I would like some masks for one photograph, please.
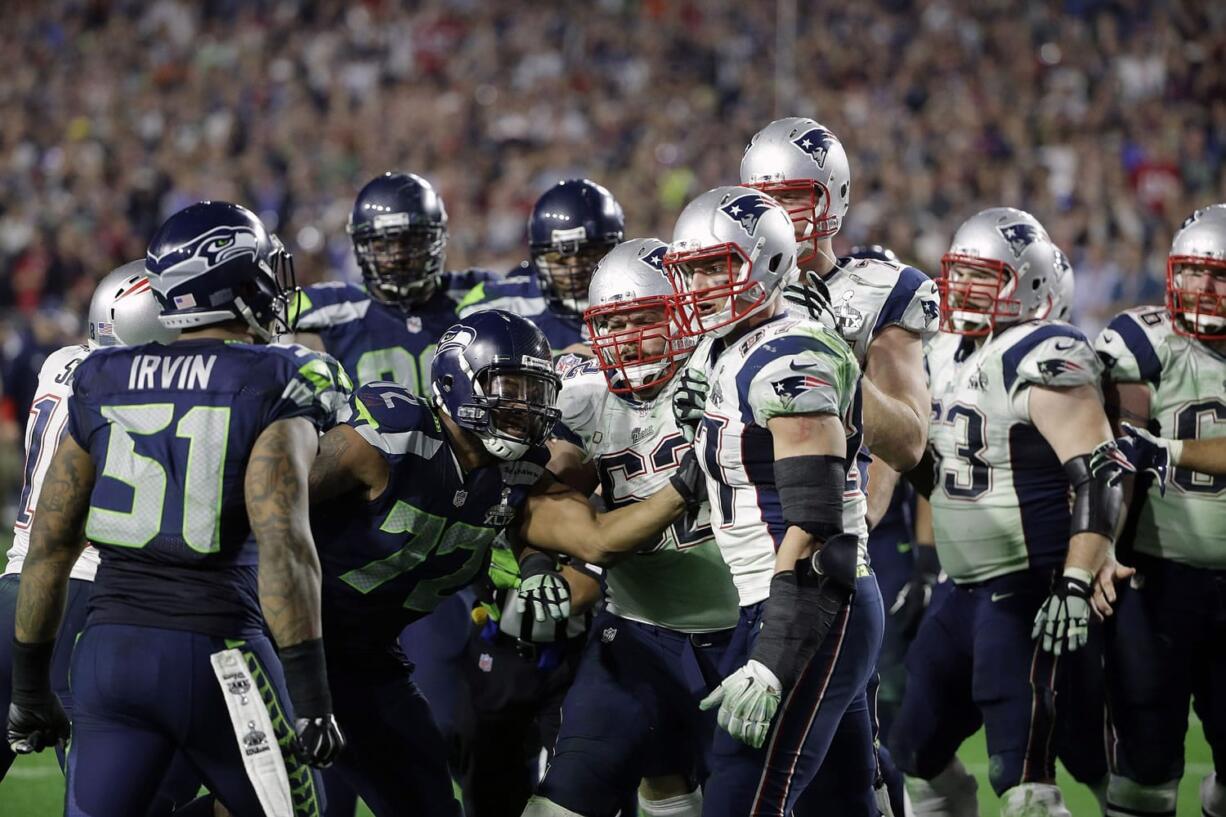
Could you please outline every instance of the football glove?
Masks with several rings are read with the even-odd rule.
[[[699,466],[696,454],[692,448],[685,453],[678,467],[670,476],[669,481],[685,503],[687,518],[692,519],[696,517],[702,504],[707,500],[707,487],[706,476]]]
[[[1135,427],[1127,423],[1121,423],[1124,435],[1116,440],[1119,449],[1138,472],[1148,472],[1155,478],[1161,495],[1164,495],[1167,481],[1173,463],[1177,461],[1183,445],[1182,441],[1156,437],[1147,430]]]
[[[913,640],[917,632],[924,613],[930,604],[934,588],[939,578],[940,566],[934,546],[914,544],[913,574],[899,591],[889,612],[894,618],[900,635],[907,641]]]
[[[311,766],[322,768],[328,767],[345,748],[346,741],[333,715],[329,714],[324,716],[309,718],[297,718],[295,722],[296,739],[294,745],[294,750],[299,759]]]
[[[54,642],[25,643],[14,638],[12,642],[12,688],[7,722],[6,737],[11,750],[18,755],[39,752],[48,747],[68,742],[70,727],[66,713],[50,685],[50,671]]]
[[[838,320],[834,313],[828,288],[822,278],[812,271],[806,271],[803,275],[804,280],[785,287],[783,293],[785,300],[804,308],[812,319],[831,329],[838,330]]]
[[[685,366],[680,373],[679,381],[672,400],[672,409],[677,426],[688,442],[693,442],[704,414],[709,386],[705,376],[701,371]]]
[[[562,576],[553,558],[542,553],[530,553],[520,564],[521,581],[517,593],[517,610],[521,615],[525,614],[530,605],[536,622],[544,622],[547,618],[554,621],[561,621],[569,618],[571,609],[569,585]]]
[[[752,660],[723,680],[720,685],[700,702],[700,709],[705,711],[718,706],[717,723],[734,738],[754,748],[759,748],[763,745],[781,701],[781,685],[774,673],[759,661]]]
[[[1042,649],[1057,656],[1078,650],[1087,643],[1091,609],[1092,575],[1087,571],[1075,568],[1066,568],[1064,574],[1056,580],[1051,594],[1036,614],[1032,635],[1033,639],[1039,640]]]

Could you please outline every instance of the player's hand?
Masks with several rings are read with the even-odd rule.
[[[913,574],[899,591],[889,612],[894,618],[899,632],[904,640],[910,641],[914,639],[924,614],[930,604],[935,586],[939,578],[940,566],[934,546],[915,544],[914,548],[915,554]]]
[[[16,754],[39,752],[48,747],[66,743],[70,735],[70,726],[68,718],[57,696],[49,690],[35,698],[15,694],[9,708],[6,734],[9,747]]]
[[[706,477],[699,465],[695,451],[691,448],[683,457],[678,467],[670,476],[669,481],[685,503],[687,515],[691,518],[696,516],[701,506],[707,499],[707,486]]]
[[[1071,575],[1067,569],[1065,574],[1056,579],[1051,595],[1037,612],[1031,637],[1039,641],[1042,649],[1057,656],[1066,653],[1071,653],[1084,646],[1088,639],[1091,587],[1090,581],[1078,575]],[[1077,571],[1092,579],[1088,571]]]
[[[719,706],[716,723],[734,738],[754,748],[760,748],[763,744],[781,700],[781,685],[774,673],[762,663],[752,660],[723,680],[719,686],[699,703],[703,711]]]
[[[806,271],[797,282],[784,288],[783,293],[786,300],[804,308],[812,319],[832,329],[838,329],[838,323],[833,311],[828,287],[814,271]]]
[[[679,382],[672,399],[672,409],[677,426],[688,442],[693,442],[704,414],[708,391],[708,383],[705,376],[701,371],[688,367],[683,367],[679,376]]]
[[[548,620],[562,621],[570,617],[570,587],[559,571],[553,558],[541,553],[531,553],[520,563],[521,581],[517,593],[517,610],[523,616],[531,605],[534,618],[538,623]]]
[[[1096,577],[1092,600],[1092,606],[1100,618],[1104,620],[1112,615],[1117,597],[1115,586],[1120,582],[1128,579],[1136,573],[1137,569],[1118,563],[1113,557],[1109,557],[1099,570]]]
[[[1155,478],[1161,495],[1164,495],[1168,476],[1172,463],[1172,441],[1155,436],[1146,430],[1135,427],[1127,423],[1122,423],[1123,436],[1116,441],[1120,450],[1137,472],[1148,472]]]
[[[298,758],[312,767],[327,768],[345,748],[346,741],[335,718],[331,713],[323,716],[310,718],[297,718],[295,724],[297,736],[294,748]]]

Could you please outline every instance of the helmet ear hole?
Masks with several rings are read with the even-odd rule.
[[[443,391],[450,392],[453,385],[453,379],[452,375],[448,374],[441,377],[441,386]]]
[[[779,270],[783,257],[783,253],[776,253],[769,259],[768,267],[771,272],[776,272]]]

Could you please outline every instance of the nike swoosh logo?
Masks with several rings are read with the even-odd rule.
[[[802,371],[812,369],[817,365],[813,363],[798,364],[794,361],[789,363],[790,368],[795,371]]]
[[[1009,598],[1016,594],[1012,592],[1007,593],[993,593],[991,596],[991,602],[995,603],[1002,600]]]
[[[1067,351],[1073,349],[1077,343],[1075,341],[1069,340],[1063,346],[1059,340],[1054,344],[1054,348],[1058,351]]]

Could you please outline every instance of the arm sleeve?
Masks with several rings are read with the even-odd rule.
[[[1120,383],[1147,383],[1156,387],[1161,379],[1161,365],[1151,339],[1135,315],[1127,312],[1117,315],[1100,333],[1095,342],[1095,349],[1106,370],[1106,376],[1110,381]]]
[[[1085,385],[1099,386],[1103,367],[1088,339],[1076,328],[1066,325],[1052,325],[1036,330],[1003,355],[1003,370],[1006,388],[1015,411],[1024,419],[1029,419],[1029,402],[1025,394],[1026,387],[1033,385],[1055,388],[1070,388]]]
[[[283,387],[279,395],[273,402],[265,419],[265,425],[285,418],[304,417],[309,420],[322,432],[338,422],[338,413],[345,405],[348,380],[341,365],[331,357],[295,344],[275,347],[280,353],[276,357],[279,377]]]
[[[370,299],[362,289],[338,281],[311,286],[299,291],[290,309],[291,324],[296,319],[296,330],[306,332],[317,332],[328,327],[363,319],[370,306]]]
[[[347,423],[387,459],[391,460],[410,453],[429,458],[443,445],[443,434],[439,421],[424,401],[409,390],[397,384],[384,382],[363,385],[349,399],[339,415],[340,422]]]
[[[874,335],[889,326],[899,326],[926,339],[933,336],[939,328],[939,298],[935,283],[922,272],[913,267],[908,266],[901,269],[896,283],[879,314],[874,330]]]
[[[774,417],[802,414],[819,414],[844,415],[850,406],[859,374],[859,369],[848,347],[834,336],[822,339],[806,335],[788,335],[765,344],[747,360],[738,381],[749,371],[748,404],[754,422],[763,427]],[[768,359],[753,373],[755,355],[765,351]]]
[[[590,461],[593,455],[595,438],[599,431],[604,399],[608,392],[605,378],[594,361],[587,361],[568,370],[562,378],[562,388],[557,399],[557,407],[561,412],[561,416],[553,428],[552,436],[573,444],[582,450],[584,462]]]

